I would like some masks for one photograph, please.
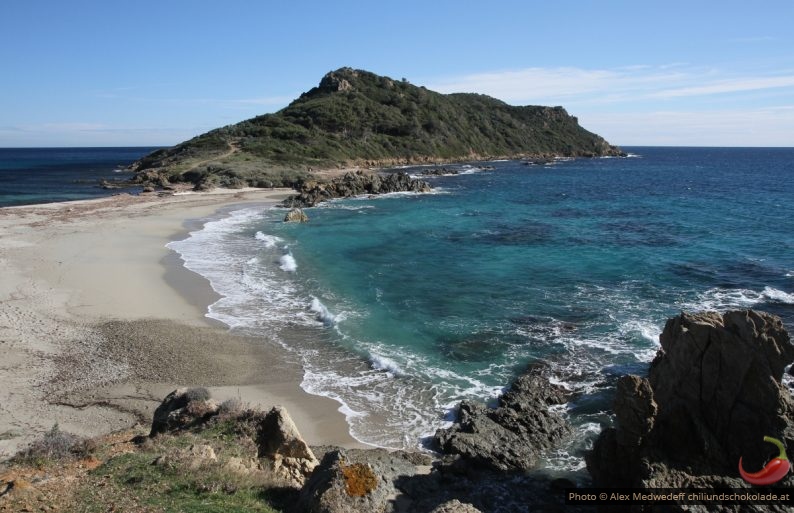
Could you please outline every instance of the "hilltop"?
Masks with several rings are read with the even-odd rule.
[[[131,165],[138,183],[165,186],[172,182],[192,182],[201,188],[217,185],[229,187],[293,185],[319,169],[359,166],[372,167],[500,158],[620,155],[620,150],[603,139],[579,126],[577,118],[568,114],[562,107],[512,106],[486,95],[465,93],[441,94],[402,80],[395,80],[366,71],[343,68],[324,75],[318,86],[303,94],[284,109],[210,131],[173,147],[156,151]]]

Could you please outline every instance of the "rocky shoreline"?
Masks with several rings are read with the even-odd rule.
[[[518,377],[493,408],[467,401],[461,402],[453,426],[438,431],[433,438],[435,454],[307,445],[286,409],[277,405],[268,411],[248,407],[233,398],[219,403],[204,389],[176,389],[157,407],[149,436],[139,435],[133,440],[146,463],[162,469],[157,472],[212,472],[212,476],[232,474],[269,483],[271,504],[285,512],[338,513],[346,512],[491,513],[578,511],[596,511],[596,506],[565,503],[566,491],[581,485],[565,479],[553,479],[534,469],[544,454],[559,447],[573,431],[553,406],[567,403],[571,393],[549,382],[545,366],[534,364]],[[761,438],[772,435],[788,447],[794,446],[794,399],[781,381],[785,367],[794,362],[794,345],[779,318],[762,312],[747,310],[718,313],[682,314],[668,320],[660,339],[662,345],[646,377],[627,375],[619,379],[614,402],[615,424],[603,430],[585,459],[594,487],[646,490],[661,488],[754,489],[738,476],[737,463],[741,456],[746,469],[759,469],[773,453]],[[789,505],[647,505],[633,506],[624,510],[642,512],[717,511],[790,512]],[[15,504],[14,480],[5,474],[0,504]],[[789,473],[777,486],[794,488],[794,477]],[[617,506],[602,506],[599,511],[622,511]]]
[[[421,180],[411,178],[406,172],[399,172],[387,174],[367,173],[359,171],[350,172],[326,182],[314,180],[305,181],[296,188],[298,193],[285,199],[281,205],[285,207],[295,207],[299,208],[312,207],[324,201],[339,198],[348,198],[366,194],[376,195],[403,192],[427,193],[432,190],[429,184]]]
[[[646,488],[752,488],[737,476],[736,464],[742,455],[748,468],[761,468],[769,451],[761,439],[764,434],[778,438],[790,448],[794,442],[794,409],[791,394],[781,383],[784,367],[794,362],[794,347],[779,318],[751,310],[724,313],[683,314],[668,321],[661,337],[661,348],[646,377],[625,376],[619,380],[614,405],[617,426],[604,429],[586,460],[595,486]],[[544,366],[534,364],[515,380],[493,408],[466,401],[459,406],[456,423],[433,436],[437,457],[400,451],[324,449],[326,456],[306,464],[314,469],[299,486],[297,511],[322,512],[363,511],[474,511],[497,512],[544,511],[589,511],[593,507],[564,504],[565,490],[578,486],[565,479],[552,480],[532,470],[545,452],[557,448],[573,432],[563,417],[548,407],[568,402],[571,393],[549,382]],[[710,506],[708,511],[787,511],[788,506]],[[358,478],[370,475],[369,487],[359,495],[350,492],[349,467],[359,468]],[[686,505],[655,507],[636,506],[632,511],[687,511]],[[788,476],[780,486],[794,486],[794,477]]]
[[[784,368],[794,362],[794,346],[780,319],[770,314],[750,310],[728,312],[722,315],[714,312],[681,315],[668,320],[660,337],[661,349],[652,363],[646,378],[627,374],[618,381],[614,405],[615,427],[603,430],[587,458],[587,467],[596,486],[643,488],[749,488],[749,484],[739,477],[737,465],[741,457],[745,468],[758,469],[777,454],[777,449],[762,440],[766,436],[774,437],[790,448],[794,447],[794,402],[790,391],[782,383]],[[747,511],[791,511],[790,506],[711,506],[710,511],[732,512]],[[794,476],[789,475],[776,486],[794,487]],[[657,511],[650,507],[636,511]],[[679,508],[664,511],[684,511]]]

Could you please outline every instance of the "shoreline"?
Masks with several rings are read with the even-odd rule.
[[[289,189],[271,190],[230,190],[170,196],[113,196],[105,198],[0,208],[0,263],[4,268],[4,279],[0,287],[0,349],[6,357],[0,367],[0,461],[57,424],[64,430],[85,436],[97,436],[149,422],[154,409],[169,391],[184,386],[207,386],[218,400],[234,397],[263,407],[284,404],[310,444],[362,447],[348,432],[348,426],[336,400],[307,394],[300,386],[304,370],[282,347],[265,339],[252,339],[231,334],[226,326],[205,316],[208,306],[218,298],[207,280],[184,267],[178,254],[164,246],[183,237],[207,220],[240,205],[271,206],[290,193]]]

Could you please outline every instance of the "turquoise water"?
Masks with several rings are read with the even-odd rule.
[[[354,436],[367,443],[389,447],[412,447],[450,419],[450,409],[462,399],[495,397],[528,362],[545,361],[554,379],[578,393],[564,410],[581,434],[563,450],[549,456],[550,467],[571,469],[582,468],[581,452],[608,418],[609,398],[616,377],[628,372],[644,373],[658,346],[658,336],[666,319],[682,310],[758,308],[780,315],[789,327],[794,321],[794,163],[794,149],[628,148],[633,157],[560,161],[552,165],[526,166],[518,162],[493,162],[494,171],[461,166],[462,175],[428,178],[437,192],[336,201],[308,210],[309,224],[282,224],[283,211],[244,209],[211,223],[171,247],[182,254],[187,266],[208,277],[223,298],[207,314],[241,331],[267,335],[302,356],[306,372],[304,389],[340,400]]]

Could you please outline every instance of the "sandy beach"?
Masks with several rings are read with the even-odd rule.
[[[251,339],[230,334],[225,327],[204,317],[207,306],[218,298],[205,279],[183,267],[177,254],[165,247],[168,242],[185,236],[188,230],[199,228],[203,219],[242,204],[268,206],[285,197],[290,190],[243,190],[202,194],[119,196],[94,200],[0,209],[0,405],[0,460],[58,423],[61,429],[85,436],[95,436],[136,425],[147,426],[155,407],[168,392],[180,386],[207,386],[217,399],[235,397],[266,408],[279,403],[286,406],[309,443],[357,446],[335,401],[305,393],[299,386],[303,369],[291,354],[267,339]]]

